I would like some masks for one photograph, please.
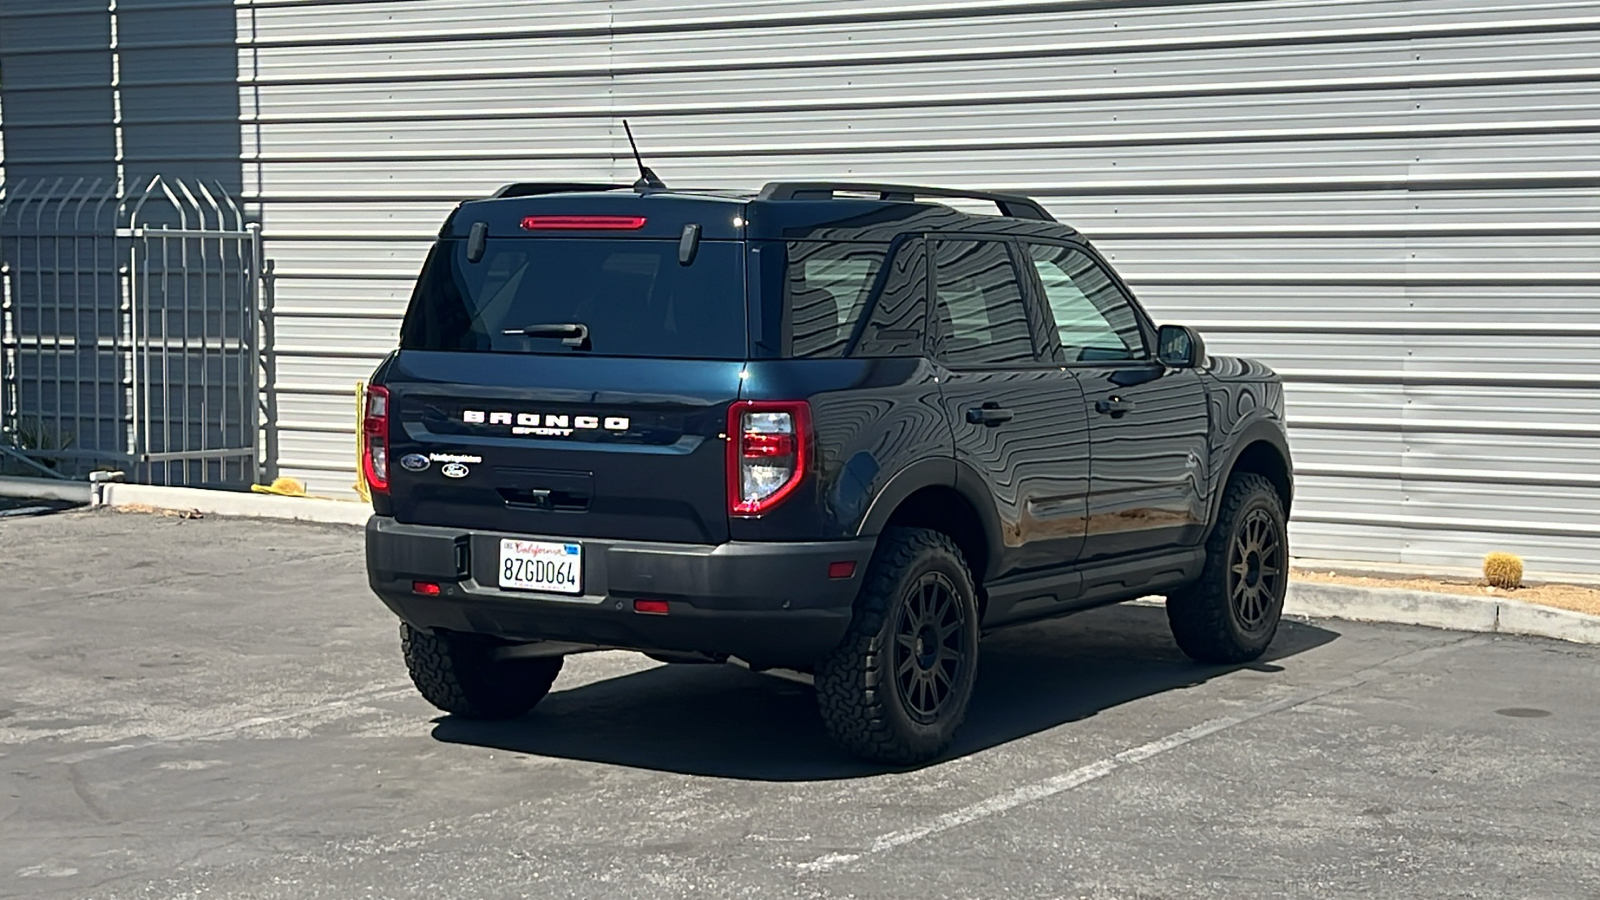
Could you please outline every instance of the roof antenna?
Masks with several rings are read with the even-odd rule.
[[[644,164],[627,120],[622,121],[634,156],[638,165],[641,177],[633,184],[633,189],[641,193],[649,189],[663,189],[667,187],[656,174]]]

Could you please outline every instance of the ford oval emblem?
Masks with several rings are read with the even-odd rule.
[[[466,477],[470,471],[466,465],[459,463],[448,463],[441,467],[441,473],[447,477],[455,479]]]
[[[430,465],[430,461],[427,456],[420,454],[409,454],[402,457],[400,461],[401,467],[409,471],[418,472],[428,469]]]

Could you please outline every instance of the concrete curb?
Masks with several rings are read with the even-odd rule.
[[[95,507],[136,508],[176,511],[196,511],[206,515],[278,519],[318,523],[364,526],[371,514],[371,508],[364,502],[311,498],[301,498],[217,490],[140,485],[115,482],[82,482],[5,477],[0,479],[0,496],[66,501]]]
[[[1285,614],[1313,618],[1332,618],[1356,621],[1412,625],[1462,631],[1536,636],[1586,644],[1600,644],[1600,616],[1536,605],[1511,599],[1291,581],[1285,603]]]
[[[98,485],[99,497],[93,505],[116,508],[147,507],[163,510],[186,511],[192,510],[208,515],[278,519],[318,523],[364,526],[371,514],[371,507],[361,502],[311,498],[301,498],[227,491],[128,484],[111,482]]]

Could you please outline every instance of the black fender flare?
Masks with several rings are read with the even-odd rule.
[[[931,487],[953,488],[976,511],[989,553],[989,567],[993,566],[999,557],[1001,531],[998,514],[983,477],[969,466],[951,458],[921,460],[900,471],[889,480],[873,499],[855,532],[858,537],[877,536],[904,501],[918,491]],[[978,573],[980,583],[989,573]]]
[[[955,461],[951,458],[935,458],[916,461],[893,475],[874,496],[855,531],[856,537],[878,536],[897,508],[912,494],[927,487],[955,487]]]
[[[1248,448],[1258,443],[1266,443],[1276,451],[1283,462],[1287,477],[1288,495],[1285,499],[1285,512],[1291,507],[1294,489],[1294,470],[1282,420],[1265,413],[1249,418],[1227,438],[1223,465],[1214,469],[1215,476],[1208,504],[1207,538],[1216,526],[1227,484],[1240,458]]]

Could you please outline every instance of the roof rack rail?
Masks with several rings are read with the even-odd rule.
[[[560,193],[601,192],[616,190],[632,190],[629,185],[590,183],[514,183],[503,186],[491,196],[496,199],[500,198],[521,197]]]
[[[911,202],[920,197],[934,197],[993,201],[1002,216],[1049,221],[1055,221],[1054,217],[1033,199],[1022,195],[991,192],[873,183],[841,182],[771,182],[762,187],[757,200],[806,200],[833,199],[835,192],[877,194],[881,200]]]

